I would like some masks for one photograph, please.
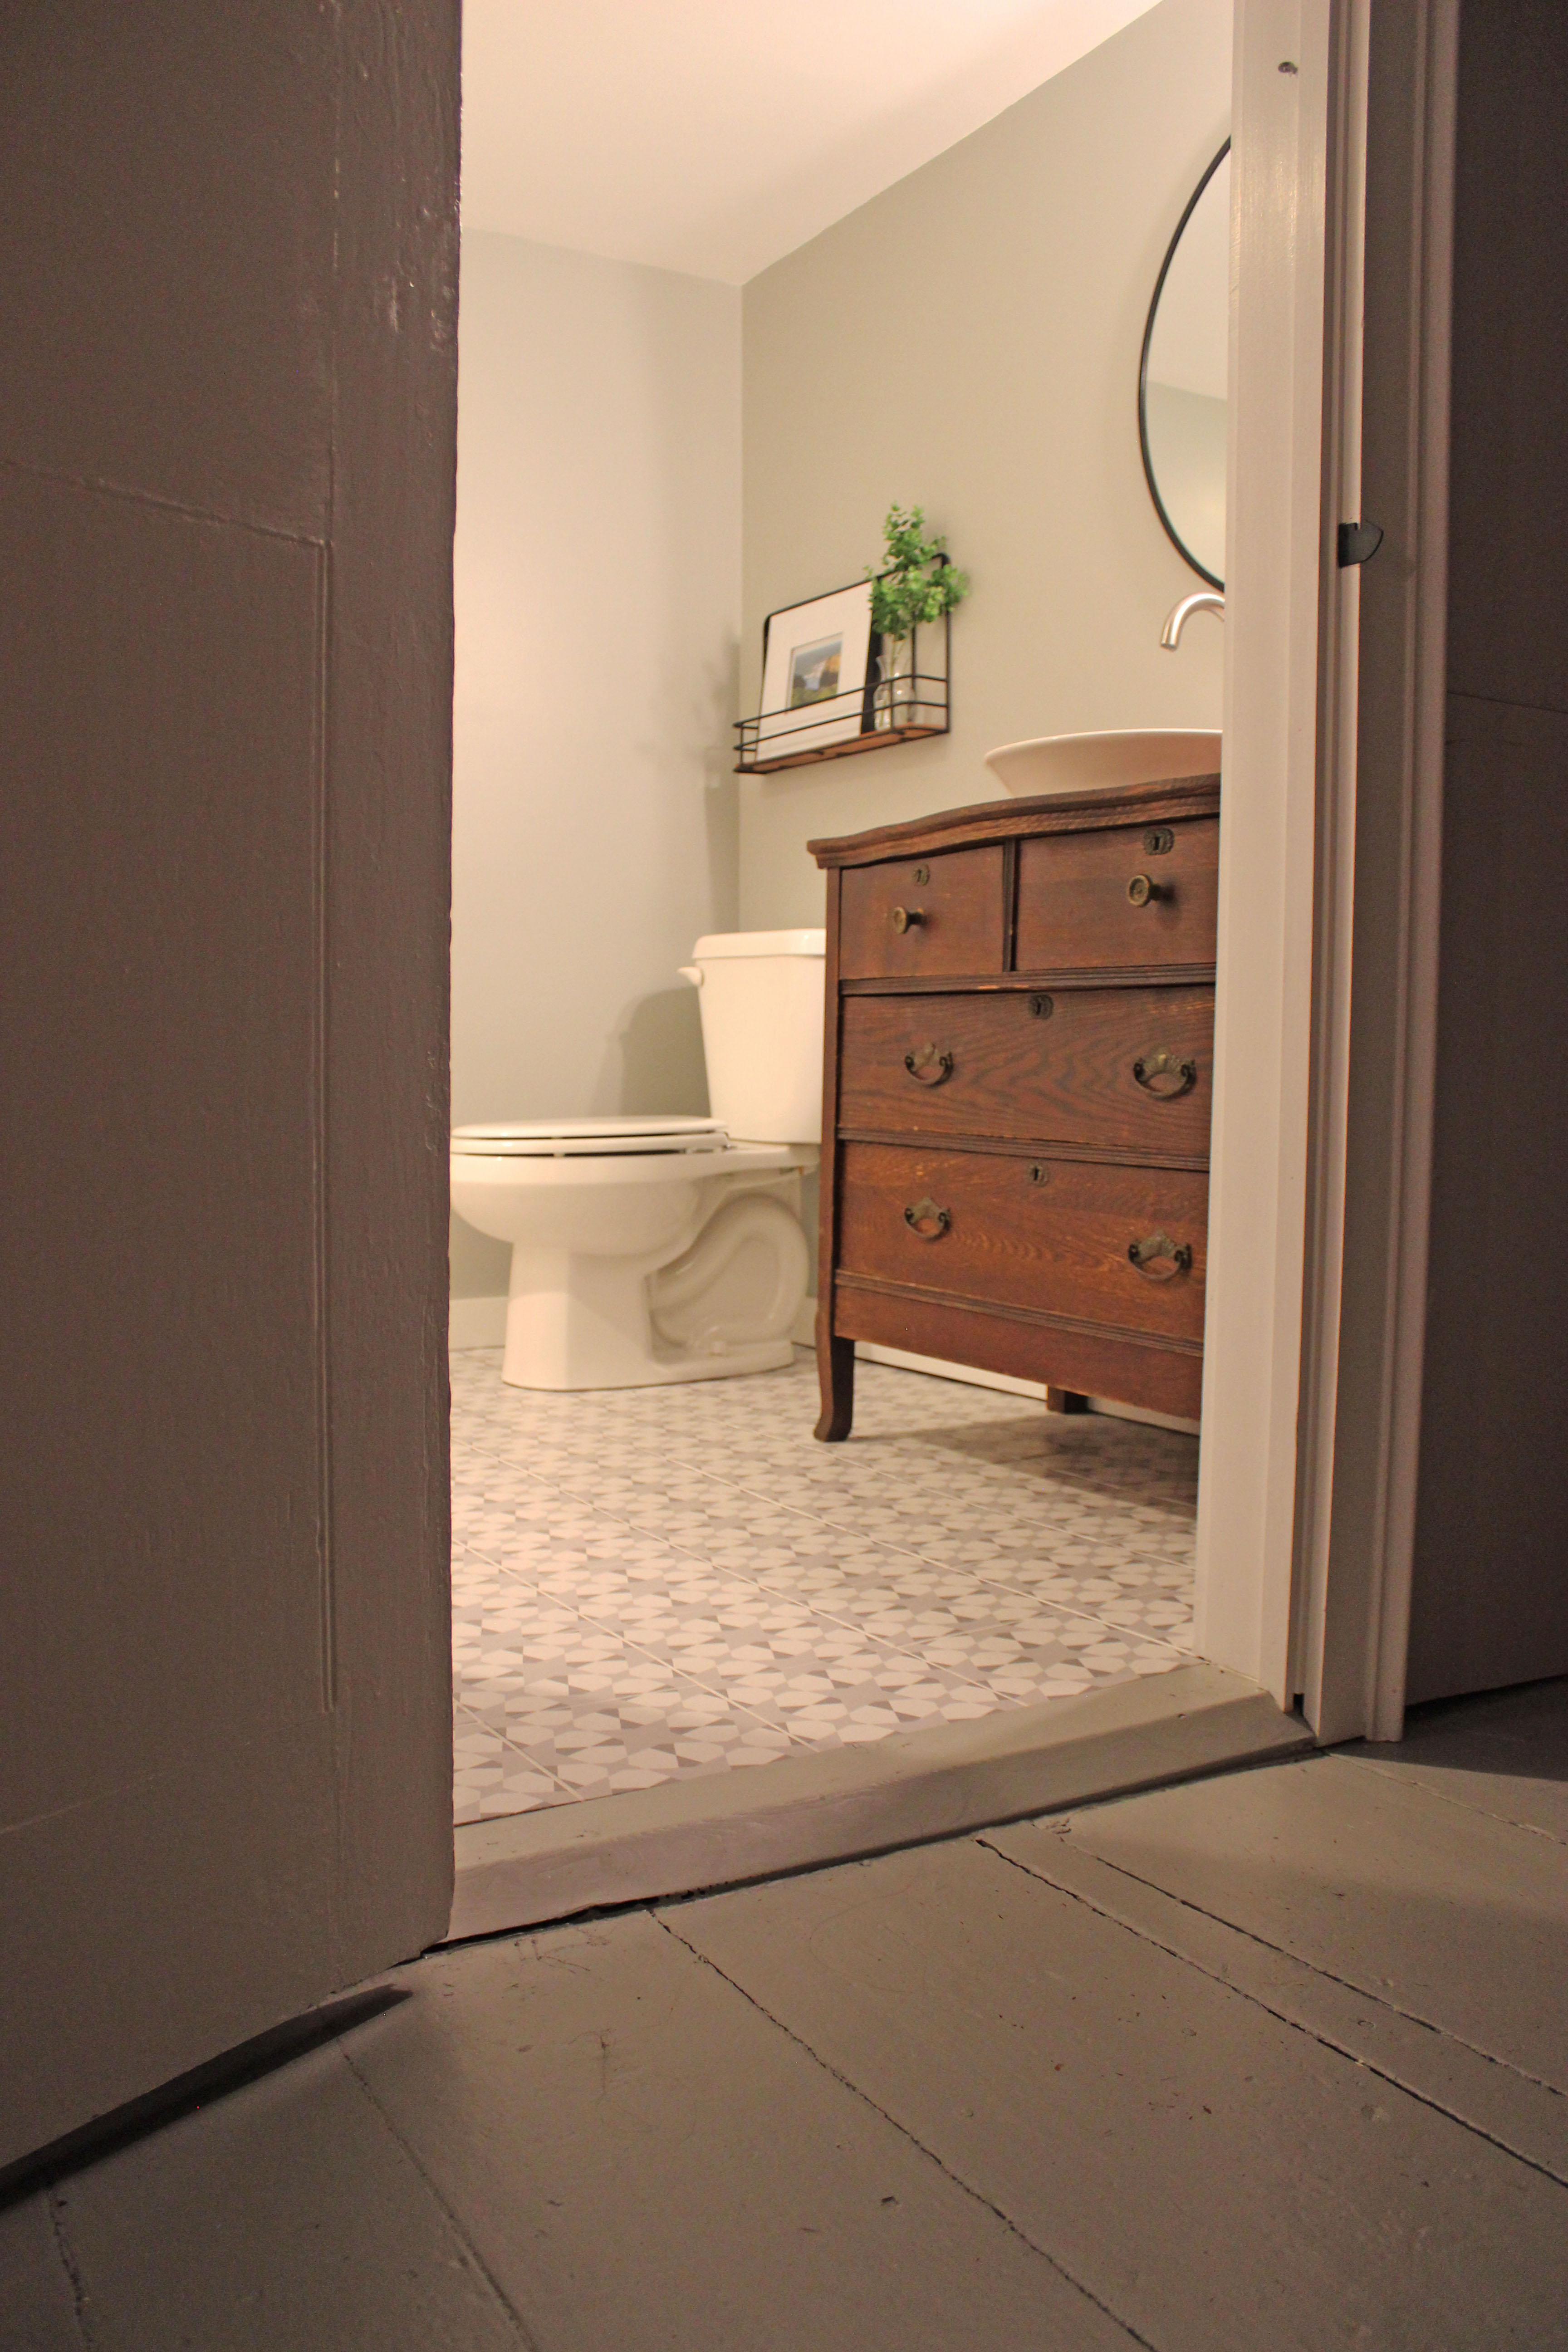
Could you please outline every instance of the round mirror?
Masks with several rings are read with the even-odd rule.
[[[1152,497],[1167,533],[1188,564],[1217,590],[1224,587],[1228,326],[1230,176],[1228,138],[1204,174],[1179,220],[1156,282],[1143,340],[1139,394],[1140,433],[1144,467]]]

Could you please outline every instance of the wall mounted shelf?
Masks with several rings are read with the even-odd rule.
[[[951,629],[947,615],[941,622],[914,630],[908,641],[910,667],[885,680],[879,676],[880,656],[873,657],[871,677],[861,686],[791,709],[766,710],[736,722],[736,773],[766,774],[875,751],[905,741],[945,734],[950,730],[949,687]],[[836,722],[846,730],[826,742],[819,739]]]

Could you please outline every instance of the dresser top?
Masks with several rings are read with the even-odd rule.
[[[821,867],[864,864],[968,845],[1030,835],[1212,815],[1220,808],[1220,778],[1207,775],[973,804],[849,835],[814,840],[805,845]]]

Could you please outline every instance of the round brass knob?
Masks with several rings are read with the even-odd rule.
[[[1134,908],[1142,908],[1160,899],[1167,898],[1172,895],[1169,886],[1158,883],[1146,875],[1139,874],[1131,878],[1127,886],[1126,898]]]
[[[923,910],[917,908],[907,908],[897,905],[892,910],[891,917],[892,929],[900,935],[922,924],[925,919]]]

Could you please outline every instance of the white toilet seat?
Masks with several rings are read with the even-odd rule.
[[[668,1116],[479,1123],[453,1129],[449,1146],[454,1156],[480,1158],[532,1159],[619,1157],[637,1154],[680,1154],[718,1151],[729,1148],[729,1135],[721,1123],[710,1119],[672,1114]]]

